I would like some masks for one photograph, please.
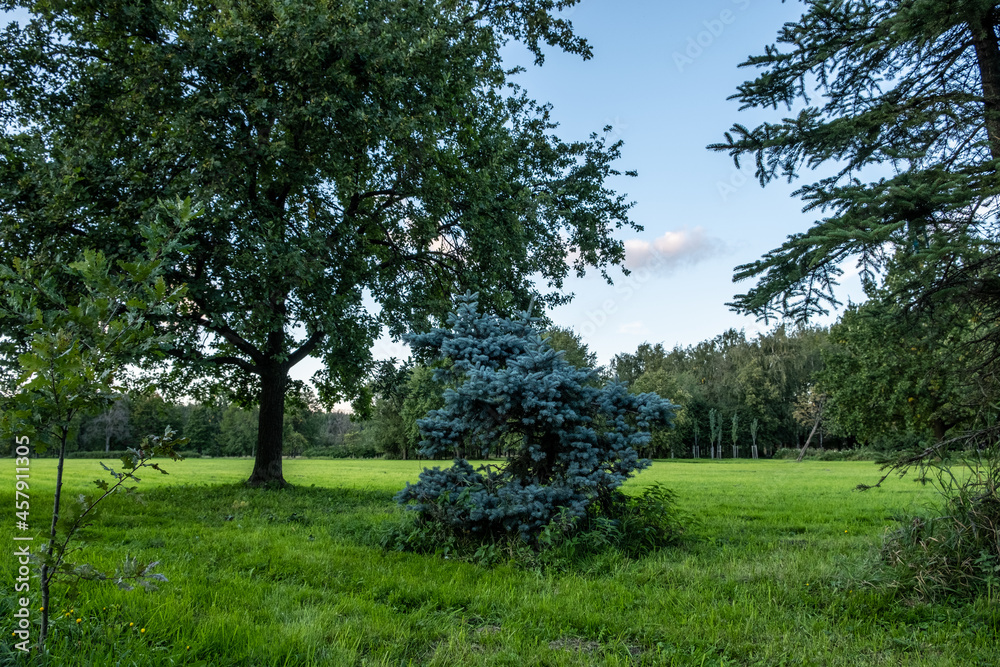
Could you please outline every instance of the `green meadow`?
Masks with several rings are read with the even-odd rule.
[[[253,462],[246,459],[196,459],[164,464],[171,474],[142,478],[143,505],[117,497],[106,503],[94,523],[84,531],[76,560],[110,568],[127,555],[159,562],[168,580],[157,592],[122,592],[109,585],[85,582],[74,599],[59,598],[49,665],[80,665],[443,666],[510,665],[1000,665],[997,603],[985,599],[972,604],[921,602],[892,590],[876,557],[879,544],[898,516],[918,512],[936,499],[932,487],[893,478],[883,488],[861,493],[853,487],[878,480],[878,467],[868,462],[710,461],[659,461],[627,485],[632,492],[659,481],[676,491],[682,508],[694,518],[686,544],[633,560],[609,551],[561,571],[534,572],[510,564],[489,568],[439,555],[387,552],[378,545],[381,533],[403,517],[391,496],[408,481],[414,481],[426,462],[369,460],[286,460],[285,477],[295,487],[281,492],[242,488]],[[31,463],[31,525],[38,544],[49,517],[56,462],[36,459]],[[95,460],[68,460],[66,501],[89,489],[103,471]],[[13,545],[13,463],[8,462],[0,503],[11,510],[0,538]],[[3,560],[5,619],[11,619],[15,559],[8,554]],[[5,641],[0,662],[27,665]]]

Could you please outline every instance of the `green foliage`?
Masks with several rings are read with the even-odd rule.
[[[183,427],[183,420],[178,406],[165,400],[159,392],[151,392],[144,395],[132,395],[129,399],[129,429],[131,433],[140,434],[151,434],[162,433],[167,429],[178,431]]]
[[[184,428],[184,436],[190,441],[190,446],[200,452],[210,454],[216,453],[220,446],[218,441],[221,431],[222,411],[211,404],[199,403],[193,407]]]
[[[113,444],[116,448],[131,444],[131,430],[130,426],[131,406],[127,396],[120,396],[108,408],[84,423],[79,440],[81,448],[110,450]]]
[[[214,455],[229,456],[251,456],[257,443],[257,421],[253,412],[244,409],[235,404],[231,404],[223,411],[217,439],[218,445],[217,451],[207,452]]]
[[[920,469],[921,479],[931,479],[941,495],[941,504],[922,515],[900,517],[901,526],[887,537],[882,549],[883,559],[894,568],[894,584],[923,598],[956,598],[982,596],[991,602],[1000,600],[1000,452],[994,444],[968,460],[955,461],[952,465],[929,465]]]
[[[885,451],[863,447],[843,450],[831,449],[818,450],[814,449],[808,450],[803,458],[808,460],[825,461],[872,461],[881,462],[885,460],[887,455]],[[773,458],[781,460],[797,460],[800,454],[800,450],[796,448],[782,448],[774,451]]]
[[[163,354],[171,344],[170,336],[155,331],[149,320],[172,311],[187,293],[184,285],[168,287],[162,274],[184,249],[180,240],[194,215],[187,201],[161,209],[169,219],[138,228],[146,242],[146,261],[112,263],[102,252],[85,251],[80,261],[68,263],[67,270],[38,259],[23,260],[14,257],[11,265],[0,265],[0,285],[4,296],[0,309],[6,322],[19,322],[21,333],[29,336],[18,359],[20,369],[16,393],[4,396],[3,432],[13,437],[27,436],[40,454],[54,447],[63,452],[78,423],[76,417],[112,403],[120,394],[118,379],[126,364],[148,355]],[[81,282],[81,295],[62,288],[59,277],[64,270]]]
[[[592,513],[581,517],[565,509],[555,514],[539,533],[537,539],[530,544],[516,535],[500,535],[485,541],[478,537],[449,530],[446,522],[416,520],[388,524],[379,535],[380,544],[384,549],[435,554],[491,567],[506,563],[522,568],[546,571],[570,571],[585,568],[587,561],[615,552],[631,558],[640,558],[662,548],[681,545],[693,521],[677,507],[675,493],[661,484],[655,483],[636,496],[617,493],[611,503],[603,504]]]
[[[0,187],[5,203],[0,246],[20,255],[98,247],[126,256],[135,249],[134,223],[148,219],[157,197],[191,196],[203,200],[206,214],[194,223],[190,261],[169,267],[166,284],[188,284],[190,297],[176,313],[152,319],[159,332],[174,335],[169,390],[202,399],[215,395],[259,408],[259,438],[253,483],[279,482],[288,370],[309,356],[323,361],[314,379],[324,405],[366,394],[372,344],[385,325],[394,336],[445,316],[449,294],[481,288],[483,300],[506,312],[527,305],[535,295],[553,306],[569,298],[560,290],[569,273],[621,264],[625,249],[615,230],[637,227],[627,218],[631,204],[607,185],[622,173],[614,167],[622,144],[598,133],[571,142],[557,138],[550,110],[510,83],[500,50],[512,40],[529,46],[541,62],[544,45],[590,58],[590,48],[557,13],[577,0],[433,2],[223,2],[134,3],[111,0],[96,11],[89,1],[11,3],[32,12],[27,27],[8,27],[1,38],[0,69],[4,71],[3,126],[0,138]]]
[[[51,584],[65,577],[73,581],[110,578],[89,565],[72,565],[66,559],[72,540],[93,508],[128,481],[138,481],[134,471],[145,466],[164,472],[148,459],[158,455],[177,459],[174,447],[187,441],[176,441],[169,430],[140,449],[126,449],[121,473],[101,464],[116,480],[112,486],[100,479],[96,481],[104,493],[95,500],[82,497],[80,513],[68,519],[68,528],[60,523],[63,466],[68,444],[79,415],[91,413],[107,407],[120,397],[123,387],[116,381],[125,364],[170,349],[171,336],[156,331],[149,320],[171,313],[187,295],[185,285],[168,286],[164,278],[168,267],[188,250],[180,243],[195,215],[187,200],[160,209],[169,218],[138,229],[145,240],[145,257],[111,263],[101,251],[84,250],[81,260],[68,264],[69,273],[79,280],[80,291],[61,285],[57,277],[62,268],[48,266],[36,256],[28,262],[14,257],[11,266],[0,265],[0,280],[5,298],[1,305],[3,322],[20,322],[27,350],[17,357],[20,370],[15,393],[1,395],[4,402],[0,432],[43,453],[49,450],[57,451],[58,463],[51,525],[42,548],[33,554],[39,564],[42,616],[37,648],[44,650],[48,634]],[[162,576],[152,573],[156,563],[141,564],[129,559],[112,578],[119,586],[128,587],[130,579],[147,583]]]
[[[168,475],[154,458],[176,461],[183,459],[176,448],[187,444],[187,440],[175,437],[176,433],[167,429],[162,436],[148,436],[138,448],[129,448],[120,456],[121,468],[116,470],[101,462],[102,467],[115,481],[111,483],[104,479],[98,479],[93,482],[101,492],[100,496],[79,495],[77,505],[60,516],[63,523],[57,527],[60,532],[58,539],[37,555],[37,560],[49,574],[48,582],[66,582],[68,597],[74,597],[82,581],[111,581],[121,590],[130,591],[137,585],[148,591],[156,590],[156,582],[167,582],[166,576],[155,572],[158,561],[141,562],[129,557],[110,574],[99,570],[90,564],[75,564],[66,559],[68,554],[80,547],[69,547],[77,532],[91,523],[95,511],[104,500],[116,493],[135,494],[135,487],[127,487],[125,483],[137,483],[142,480],[135,474],[144,468]]]
[[[384,458],[384,453],[372,446],[360,433],[349,433],[340,444],[330,446],[308,447],[300,455],[307,458],[354,459],[367,459]]]
[[[911,313],[907,315],[883,293],[861,306],[851,306],[831,330],[831,345],[824,353],[825,369],[817,375],[818,386],[828,399],[823,415],[838,431],[851,434],[867,443],[910,434],[923,438],[943,439],[949,432],[966,430],[974,424],[975,404],[996,391],[990,378],[984,378],[976,385],[964,371],[970,351],[965,344],[970,334],[967,327],[952,320]]]
[[[649,447],[641,452],[644,456],[656,457],[675,456],[686,456],[688,448],[684,439],[690,438],[693,447],[693,436],[691,410],[692,397],[688,391],[680,387],[679,379],[662,368],[653,368],[642,373],[629,388],[634,393],[644,393],[651,392],[680,406],[670,427],[652,427],[651,432],[652,437]]]
[[[369,448],[374,449],[389,458],[407,459],[416,456],[421,438],[416,420],[424,418],[429,411],[442,407],[445,385],[434,380],[433,369],[421,364],[407,363],[400,367],[388,369],[372,390],[376,399],[370,418],[365,421],[361,436]]]
[[[545,331],[542,336],[551,347],[555,350],[563,352],[565,360],[576,367],[587,369],[597,369],[597,358],[596,353],[590,351],[588,346],[583,341],[580,335],[570,328],[554,327]]]
[[[686,456],[693,452],[697,427],[700,446],[707,440],[716,447],[721,443],[720,429],[724,429],[723,416],[737,413],[758,420],[758,443],[767,453],[780,446],[794,444],[804,431],[793,415],[794,399],[815,381],[815,375],[823,366],[822,351],[827,345],[828,334],[824,329],[800,327],[794,329],[780,326],[770,332],[749,340],[742,332],[730,330],[710,340],[685,348],[677,347],[668,351],[661,345],[641,344],[634,354],[618,354],[612,362],[612,375],[631,381],[633,388],[641,386],[643,391],[654,391],[681,404],[683,409],[671,433],[654,432],[654,455],[664,456],[670,454]],[[718,421],[717,430],[711,427],[711,410],[716,410]],[[709,450],[701,446],[705,456]]]
[[[797,179],[805,169],[833,166],[833,174],[796,191],[810,210],[827,214],[806,232],[792,235],[783,245],[756,262],[737,267],[735,280],[759,278],[757,286],[736,297],[735,308],[763,316],[785,315],[803,320],[837,302],[833,292],[844,259],[857,256],[865,283],[874,287],[880,272],[902,256],[926,268],[897,289],[909,302],[937,294],[944,303],[957,299],[993,310],[999,303],[996,281],[988,280],[1000,258],[995,224],[1000,186],[996,169],[1000,151],[1000,54],[996,34],[1000,19],[995,3],[952,0],[940,2],[884,2],[807,0],[801,18],[780,28],[777,43],[742,64],[762,71],[739,86],[735,96],[744,108],[798,107],[794,116],[766,121],[753,129],[735,124],[724,141],[709,148],[730,153],[736,161],[753,159],[762,186],[780,178]]]
[[[678,508],[676,493],[662,484],[654,482],[636,496],[623,495],[620,504],[611,514],[610,518],[617,522],[617,538],[615,545],[631,556],[637,557],[660,548],[680,544],[691,527],[693,520]]]

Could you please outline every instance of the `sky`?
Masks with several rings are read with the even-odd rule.
[[[533,66],[533,57],[520,45],[506,49],[505,61],[528,68],[517,80],[535,100],[551,102],[561,139],[579,139],[612,124],[612,136],[624,142],[618,170],[637,170],[639,177],[616,179],[611,185],[635,203],[631,216],[645,231],[618,236],[625,244],[630,278],[615,270],[609,272],[616,285],[610,287],[596,270],[582,279],[570,278],[564,287],[576,296],[571,303],[549,312],[554,324],[574,329],[604,365],[616,354],[634,351],[643,342],[688,346],[713,337],[730,328],[743,329],[751,336],[774,327],[731,311],[725,304],[753,285],[732,283],[733,267],[756,260],[794,233],[805,231],[817,216],[802,212],[802,202],[790,195],[803,183],[776,182],[762,188],[754,178],[752,162],[738,171],[728,154],[711,152],[704,147],[724,139],[723,134],[736,122],[751,126],[783,116],[784,109],[739,111],[739,102],[727,100],[754,71],[737,66],[775,41],[780,26],[801,16],[803,4],[776,0],[702,0],[698,2],[651,0],[585,0],[564,14],[593,46],[591,61],[548,49],[543,67]],[[847,265],[840,300],[865,300],[859,280]],[[378,355],[406,358],[406,347],[383,339],[375,348]],[[834,314],[816,322],[825,325],[835,320]]]
[[[575,330],[603,364],[645,342],[687,346],[713,337],[729,328],[743,329],[751,336],[772,328],[730,310],[725,304],[752,285],[732,283],[733,269],[777,247],[791,234],[807,230],[816,215],[802,212],[802,201],[790,195],[801,183],[776,182],[762,189],[753,176],[752,164],[739,171],[726,154],[707,151],[706,145],[723,140],[723,133],[736,122],[750,126],[783,116],[785,109],[740,111],[738,101],[726,99],[755,71],[737,66],[772,43],[783,23],[796,20],[804,10],[801,2],[773,0],[702,0],[695,2],[652,0],[585,0],[563,14],[594,48],[591,61],[548,48],[544,66],[534,66],[532,56],[519,44],[505,49],[505,62],[528,69],[516,79],[535,100],[553,104],[553,118],[561,125],[556,132],[563,140],[583,139],[611,124],[613,138],[624,141],[619,171],[638,170],[638,177],[614,179],[609,185],[636,203],[630,215],[645,231],[623,234],[631,277],[612,268],[613,287],[595,271],[580,279],[571,276],[564,288],[576,295],[573,301],[548,313],[556,325]],[[864,300],[859,280],[848,265],[843,288],[837,293],[843,302]],[[403,344],[382,338],[375,347],[376,358],[406,358],[409,352]],[[318,367],[318,361],[306,360],[291,370],[294,378],[308,379]],[[831,324],[835,314],[816,323]]]

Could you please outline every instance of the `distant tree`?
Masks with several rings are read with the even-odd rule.
[[[970,428],[982,399],[997,396],[996,384],[987,377],[979,377],[975,383],[963,371],[967,365],[969,328],[926,316],[902,319],[898,305],[876,298],[863,305],[850,307],[831,331],[833,345],[826,355],[826,368],[818,376],[819,385],[829,398],[827,418],[835,424],[837,431],[848,433],[867,443],[890,440],[907,433],[940,441],[953,429]]]
[[[458,450],[481,456],[502,453],[502,442],[512,449],[505,463],[476,470],[461,456],[448,469],[423,470],[418,482],[396,495],[400,503],[412,503],[421,516],[454,532],[481,536],[520,535],[530,542],[560,513],[579,520],[618,501],[620,484],[650,463],[639,458],[637,450],[649,444],[651,425],[668,423],[676,406],[654,394],[630,394],[621,382],[594,387],[595,371],[573,366],[538,334],[539,320],[526,316],[511,320],[479,314],[473,297],[465,297],[448,321],[448,328],[408,337],[408,341],[422,360],[449,364],[435,373],[438,380],[457,384],[444,394],[444,406],[418,422],[424,438],[422,452],[429,457]]]
[[[347,434],[357,430],[356,424],[352,422],[350,414],[342,412],[332,412],[328,413],[314,413],[313,417],[319,420],[321,426],[316,430],[318,439],[315,445],[327,447],[338,445],[342,445]]]
[[[797,400],[795,404],[794,415],[801,425],[811,428],[796,460],[801,461],[804,457],[807,450],[817,432],[821,430],[828,403],[828,397],[813,387],[808,387]]]
[[[248,456],[252,455],[257,442],[257,426],[255,416],[252,412],[243,408],[236,404],[231,404],[223,411],[217,443],[217,449],[211,452],[215,456]]]
[[[144,394],[134,395],[130,398],[129,428],[131,432],[137,434],[161,434],[169,427],[178,432],[183,425],[179,410],[173,404],[166,401],[158,391]]]
[[[105,452],[110,451],[112,442],[119,448],[131,443],[130,416],[130,410],[128,398],[123,395],[109,405],[106,410],[102,412],[87,422],[84,439],[91,441],[97,441],[102,445]],[[152,434],[162,434],[162,431],[153,431]]]
[[[738,453],[738,437],[739,433],[738,429],[739,425],[738,413],[734,412],[731,421],[731,434],[733,450],[733,458],[739,458]]]
[[[430,410],[440,408],[443,404],[444,386],[434,380],[432,369],[424,365],[410,362],[394,369],[387,369],[374,388],[375,404],[371,416],[365,423],[363,440],[387,457],[406,460],[415,454],[422,439],[417,424]]]
[[[554,327],[545,331],[542,336],[553,349],[563,352],[567,361],[577,367],[587,369],[595,369],[597,365],[597,355],[589,350],[588,346],[582,340],[581,336],[569,328]]]
[[[416,452],[423,438],[419,430],[418,422],[426,417],[429,412],[442,408],[444,404],[443,394],[446,387],[435,380],[433,368],[417,363],[412,369],[405,387],[406,392],[401,406],[400,415],[405,425],[405,435],[402,445],[402,456],[404,460]]]
[[[661,369],[666,361],[667,353],[662,344],[651,345],[647,343],[641,343],[634,354],[624,353],[618,354],[612,359],[610,372],[613,377],[631,386],[647,371]]]
[[[693,458],[701,458],[699,441],[700,429],[699,422],[696,418],[691,420],[692,425],[693,445],[692,454]]]
[[[408,422],[403,416],[403,410],[407,395],[412,366],[407,363],[400,366],[386,367],[371,389],[374,399],[374,404],[361,436],[366,443],[389,458],[405,458],[411,443],[411,434]]]
[[[711,459],[721,458],[721,449],[722,425],[721,414],[714,408],[710,408],[709,413]]]
[[[648,450],[640,453],[661,457],[665,456],[686,455],[686,442],[694,437],[693,424],[687,407],[691,400],[690,394],[681,387],[677,378],[661,368],[657,368],[643,373],[630,387],[631,393],[654,393],[676,405],[676,414],[670,425],[651,428],[651,442]]]
[[[221,423],[223,410],[210,404],[200,403],[192,408],[184,430],[184,434],[192,448],[202,453],[209,454],[218,454],[220,447],[218,441],[221,431]]]
[[[612,362],[612,374],[620,378],[629,378],[633,388],[639,382],[653,382],[642,386],[666,396],[674,396],[684,404],[676,422],[678,427],[669,434],[673,452],[686,451],[695,444],[694,424],[709,425],[710,457],[720,457],[718,433],[711,428],[711,409],[719,414],[750,413],[758,419],[758,435],[761,445],[768,447],[794,442],[801,428],[792,415],[792,406],[797,395],[814,380],[816,373],[823,368],[823,350],[828,344],[828,332],[822,328],[779,326],[772,331],[749,340],[742,331],[729,330],[711,339],[686,348],[676,347],[668,351],[661,345],[641,344],[634,354],[625,353],[617,355]],[[654,442],[661,441],[654,433]]]

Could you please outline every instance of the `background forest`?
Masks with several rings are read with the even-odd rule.
[[[634,352],[617,354],[609,366],[599,369],[603,378],[624,381],[633,392],[654,392],[682,406],[673,428],[657,430],[645,456],[657,458],[714,458],[751,457],[755,444],[759,457],[773,457],[780,449],[800,449],[812,435],[810,447],[821,450],[854,450],[853,456],[934,441],[971,426],[981,395],[954,370],[964,359],[932,323],[886,317],[886,306],[877,300],[860,307],[851,307],[833,328],[781,326],[752,338],[733,329],[693,346],[668,349],[661,344],[642,343]],[[288,457],[419,459],[420,436],[415,421],[442,405],[444,387],[433,381],[431,368],[410,362],[388,366],[368,388],[374,397],[372,409],[357,413],[324,410],[308,388],[301,389],[285,410],[284,435]],[[78,417],[70,456],[110,453],[137,444],[140,434],[159,433],[171,426],[190,440],[187,453],[215,457],[255,455],[258,415],[237,403],[173,401],[156,394],[124,396],[102,413]],[[578,367],[597,368],[596,354],[570,329],[554,328],[546,333],[550,343]]]

